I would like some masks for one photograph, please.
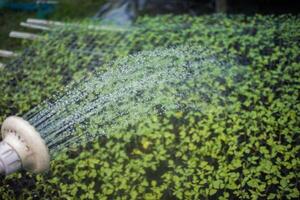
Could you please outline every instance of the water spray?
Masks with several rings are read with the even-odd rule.
[[[48,149],[40,135],[30,123],[19,117],[12,116],[9,117],[3,122],[1,130],[2,138],[3,139],[0,143],[0,174],[4,174],[7,175],[17,171],[22,168],[30,172],[39,173],[47,171],[49,167],[50,159],[49,153]]]
[[[139,123],[151,116],[163,116],[175,111],[184,113],[190,111],[205,112],[211,99],[217,96],[224,102],[222,89],[206,86],[207,79],[216,80],[220,77],[225,77],[236,73],[234,69],[218,61],[210,51],[200,47],[183,46],[183,47],[164,49],[160,48],[150,51],[141,52],[132,56],[125,57],[103,67],[108,70],[104,72],[100,71],[66,87],[64,93],[55,96],[50,101],[46,101],[24,114],[24,119],[17,117],[10,117],[5,120],[2,126],[2,136],[3,140],[0,144],[0,173],[9,174],[21,168],[35,173],[47,171],[49,167],[49,152],[53,155],[70,146],[76,146],[88,141],[92,141],[101,135],[107,136],[121,132],[131,126]]]

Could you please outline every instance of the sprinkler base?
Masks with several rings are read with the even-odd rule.
[[[9,145],[5,142],[0,142],[0,174],[3,174],[8,175],[20,169],[22,165],[21,162],[21,161],[16,151]]]
[[[2,136],[3,140],[0,144],[0,173],[9,174],[21,168],[21,167],[30,172],[38,173],[47,171],[49,167],[50,159],[49,152],[47,147],[44,141],[40,136],[33,126],[32,126],[26,121],[19,117],[13,116],[7,118],[3,123],[1,129]]]

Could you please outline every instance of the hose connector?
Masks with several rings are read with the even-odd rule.
[[[4,121],[2,125],[1,132],[3,141],[0,144],[0,173],[7,175],[17,171],[22,168],[30,172],[37,173],[46,172],[49,168],[50,160],[49,151],[44,141],[34,127],[30,125],[30,123],[19,117],[11,116]]]

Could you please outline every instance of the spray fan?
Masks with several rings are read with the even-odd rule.
[[[0,143],[0,174],[8,175],[22,168],[30,172],[39,173],[47,171],[49,167],[50,160],[49,151],[44,141],[40,135],[30,123],[19,117],[12,116],[9,117],[3,122],[1,130],[2,138],[3,139]]]

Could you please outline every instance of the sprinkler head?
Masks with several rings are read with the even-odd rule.
[[[47,171],[49,167],[50,159],[49,153],[48,149],[40,135],[35,129],[35,128],[22,118],[14,116],[9,117],[3,122],[1,130],[2,136],[2,142],[0,142],[0,173],[7,175],[12,173],[22,168],[30,172],[38,173]]]

